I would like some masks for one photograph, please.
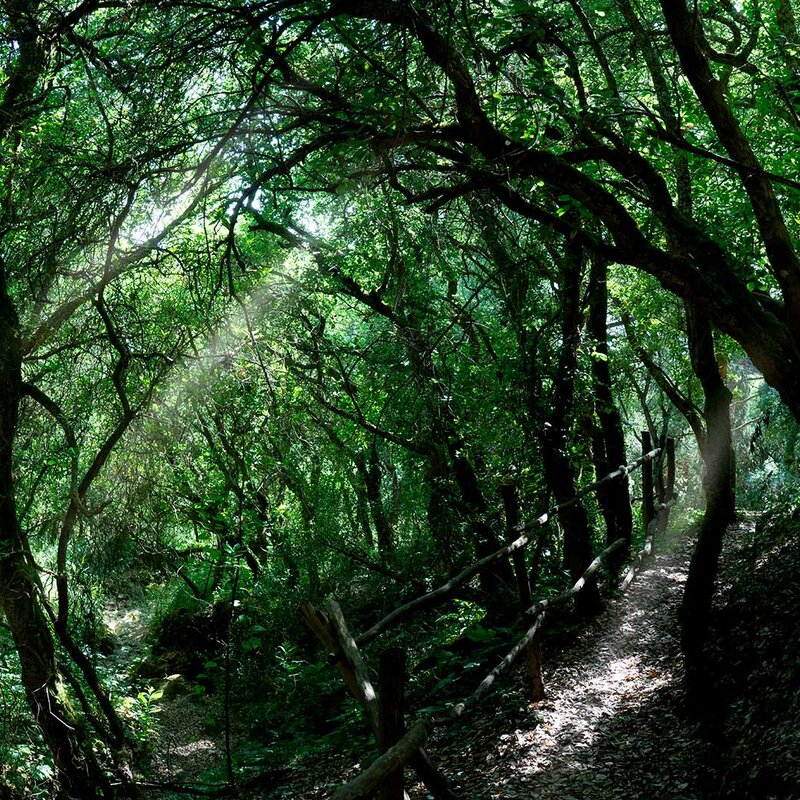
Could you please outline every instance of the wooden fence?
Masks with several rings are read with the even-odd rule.
[[[373,685],[361,654],[362,648],[412,614],[440,603],[488,566],[502,558],[522,553],[531,540],[528,532],[543,525],[583,497],[614,480],[625,480],[632,471],[642,468],[642,519],[645,532],[644,546],[635,556],[618,588],[626,590],[654,551],[656,539],[666,531],[670,511],[675,502],[675,457],[674,440],[667,438],[660,447],[653,448],[648,432],[642,432],[643,456],[630,464],[622,466],[581,490],[567,502],[552,507],[531,522],[513,527],[514,540],[491,554],[475,562],[442,585],[398,607],[356,638],[350,632],[338,603],[330,597],[321,610],[305,603],[300,610],[305,621],[327,653],[353,695],[363,706],[377,742],[380,755],[370,766],[332,795],[333,800],[353,800],[371,797],[378,791],[381,800],[401,800],[408,797],[403,788],[403,769],[410,765],[436,800],[457,800],[458,796],[429,758],[424,748],[431,725],[457,721],[489,691],[498,678],[524,653],[527,659],[531,698],[535,702],[544,697],[539,636],[548,611],[571,600],[592,580],[602,565],[625,550],[626,541],[619,539],[608,546],[593,560],[573,586],[556,596],[538,601],[521,612],[529,627],[524,635],[486,676],[472,694],[451,707],[449,714],[436,720],[430,714],[420,716],[406,731],[404,723],[405,652],[395,647],[380,653],[377,693]]]

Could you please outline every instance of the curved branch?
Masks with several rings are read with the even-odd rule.
[[[660,4],[683,70],[715,131],[731,159],[741,165],[737,169],[757,222],[772,271],[781,288],[787,307],[787,318],[795,344],[800,343],[800,259],[795,250],[782,212],[770,180],[763,175],[760,162],[726,99],[722,85],[713,72],[705,53],[708,48],[700,17],[688,10],[685,0],[660,0]]]
[[[74,429],[59,405],[42,390],[33,384],[25,382],[23,382],[20,388],[22,396],[27,396],[34,400],[47,411],[56,421],[64,432],[67,443],[71,448],[76,447],[76,439]]]
[[[70,452],[70,491],[71,503],[80,502],[78,498],[78,455],[77,440],[72,426],[60,406],[42,390],[33,384],[24,382],[20,386],[22,396],[30,397],[51,415],[62,429]]]

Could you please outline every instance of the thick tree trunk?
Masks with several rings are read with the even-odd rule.
[[[706,432],[702,453],[704,464],[703,484],[707,508],[700,526],[696,548],[691,561],[681,609],[682,643],[686,666],[687,689],[690,711],[698,718],[709,718],[715,712],[714,697],[704,652],[708,637],[710,613],[724,534],[735,515],[735,457],[732,439],[730,414],[731,394],[724,382],[715,357],[712,331],[708,320],[687,303],[686,313],[690,350],[694,370],[702,384],[705,396],[704,413]]]
[[[64,689],[57,671],[52,640],[47,623],[37,602],[36,586],[19,539],[14,530],[15,526],[13,503],[9,504],[4,497],[0,504],[0,525],[2,529],[2,554],[0,558],[0,578],[3,608],[19,656],[23,683],[27,699],[56,765],[61,797],[81,799],[96,797],[103,781],[93,757],[82,745],[82,735],[65,702]],[[0,493],[6,494],[6,481],[0,478]]]
[[[566,245],[562,264],[561,307],[561,349],[550,395],[546,398],[542,397],[536,337],[529,336],[525,306],[530,288],[525,274],[509,256],[497,234],[496,222],[488,211],[476,202],[473,211],[480,223],[484,238],[503,278],[505,290],[502,299],[513,325],[524,368],[526,413],[530,428],[537,431],[537,440],[541,448],[542,463],[546,486],[558,504],[571,499],[577,490],[575,474],[567,452],[567,444],[573,416],[575,376],[577,372],[577,351],[581,321],[580,293],[584,256],[582,247],[574,241]],[[580,502],[564,511],[561,516],[564,533],[564,561],[574,580],[579,577],[592,560],[592,543],[586,510]],[[582,613],[591,614],[599,610],[601,603],[596,584],[593,580],[578,597],[577,606]]]
[[[568,441],[574,409],[574,389],[577,370],[577,352],[581,319],[580,296],[583,256],[582,248],[573,242],[567,245],[562,263],[562,277],[561,296],[562,314],[561,327],[562,339],[556,374],[553,381],[553,388],[549,401],[550,412],[541,432],[542,457],[546,484],[559,504],[571,499],[577,492],[577,483],[573,466],[568,454]],[[560,514],[564,531],[564,561],[573,581],[580,577],[592,560],[592,537],[586,509],[579,501]],[[600,595],[593,577],[575,601],[579,612],[587,615],[595,613],[601,608]],[[534,402],[533,387],[529,387],[529,405]]]
[[[22,681],[28,701],[44,739],[52,754],[57,771],[61,798],[94,798],[105,781],[89,748],[85,746],[82,732],[72,717],[57,668],[51,632],[38,599],[37,582],[26,554],[27,549],[18,521],[14,497],[13,450],[21,388],[21,360],[17,315],[0,273],[0,599],[19,657]]]
[[[599,257],[593,257],[590,274],[588,331],[594,340],[595,352],[591,362],[596,413],[602,441],[602,459],[596,452],[596,464],[601,470],[597,479],[626,463],[624,435],[621,417],[614,402],[610,369],[608,359],[607,326],[608,303],[607,280],[607,263]],[[599,494],[607,526],[607,544],[611,544],[619,538],[623,538],[629,550],[632,536],[632,515],[627,476],[621,480],[612,482]],[[624,559],[625,553],[621,552],[615,557],[612,569]]]
[[[716,356],[711,325],[707,318],[690,304],[686,304],[686,316],[689,348],[693,369],[702,386],[705,398],[703,412],[706,428],[706,435],[701,447],[701,453],[704,463],[703,485],[707,496],[707,509],[712,509],[714,513],[730,522],[735,516],[735,458],[730,417],[731,393],[726,386]]]
[[[377,444],[373,441],[370,449],[368,465],[364,474],[365,485],[370,509],[377,536],[379,552],[385,560],[394,550],[394,533],[385,510],[381,492],[382,474]]]
[[[473,466],[464,452],[465,444],[454,431],[448,431],[449,447],[453,472],[474,536],[476,558],[482,558],[502,546],[503,542],[488,521],[489,510]],[[515,583],[509,562],[504,558],[487,567],[479,576],[481,587],[493,604],[492,611],[504,611],[500,596]]]
[[[451,501],[450,472],[445,456],[434,449],[425,465],[424,476],[428,491],[426,514],[429,530],[437,551],[438,562],[437,566],[441,572],[448,575],[453,573],[456,562],[454,532],[456,525]]]
[[[563,503],[575,496],[577,490],[573,468],[563,448],[563,430],[548,426],[542,438],[542,456],[546,481],[557,503]],[[587,513],[583,504],[576,503],[560,513],[564,531],[564,562],[573,581],[577,580],[592,560],[592,545]],[[576,605],[580,613],[590,615],[599,611],[601,604],[599,592],[593,577],[584,589],[576,598]]]

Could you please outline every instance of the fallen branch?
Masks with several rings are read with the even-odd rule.
[[[453,708],[450,713],[450,720],[456,720],[462,716],[467,707],[477,703],[480,699],[489,689],[495,681],[509,666],[513,664],[528,644],[532,640],[543,623],[546,616],[544,612],[539,612],[539,616],[526,633],[503,659],[481,682],[475,692]]]
[[[348,629],[340,605],[332,598],[328,598],[323,605],[332,629],[336,636],[338,645],[352,669],[362,700],[364,704],[373,729],[377,733],[379,726],[379,718],[377,696],[371,682],[362,658],[357,646]]]
[[[630,464],[621,466],[597,481],[581,489],[569,500],[554,506],[531,523],[521,526],[516,530],[523,531],[530,530],[535,524],[542,525],[565,509],[574,505],[585,496],[608,482],[624,476],[637,469],[647,462],[652,460],[659,456],[662,448],[655,448]]]
[[[308,603],[302,604],[299,610],[305,621],[329,656],[353,695],[363,705],[373,731],[377,731],[377,713],[376,696],[357,648],[346,626],[341,609],[336,601],[331,598],[326,601],[324,613]]]
[[[637,553],[620,585],[620,591],[625,591],[632,583],[636,575],[641,569],[646,560],[653,555],[654,536],[657,525],[658,514],[649,524],[647,529],[644,547]]]
[[[370,797],[373,793],[390,774],[403,767],[420,749],[424,744],[427,738],[427,723],[425,719],[419,719],[396,744],[379,757],[365,770],[349,783],[335,791],[332,796],[332,800],[359,800]]]
[[[463,570],[443,585],[400,606],[386,616],[361,635],[356,641],[360,648],[371,642],[387,629],[412,613],[436,604],[458,587],[465,583],[477,574],[484,568],[499,558],[527,545],[530,540],[528,536],[522,535],[514,541],[495,552],[479,560]]]
[[[562,605],[579,593],[604,561],[612,554],[625,546],[625,539],[619,538],[604,550],[593,560],[573,586],[559,595],[539,601],[524,612],[528,618],[534,618],[548,609],[557,606]]]

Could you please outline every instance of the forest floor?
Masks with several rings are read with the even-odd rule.
[[[581,629],[565,647],[564,636],[545,638],[543,654],[546,700],[524,705],[524,668],[455,727],[438,730],[426,746],[431,757],[466,800],[529,798],[559,800],[659,798],[663,800],[692,800],[706,796],[714,777],[705,766],[708,747],[684,716],[683,672],[677,614],[694,541],[674,532],[659,544],[660,551],[625,594],[609,602],[604,612]],[[333,784],[353,776],[357,770],[337,757],[321,760],[296,783],[284,786],[275,796],[303,800],[325,797]],[[413,800],[429,797],[419,783],[408,790]],[[728,538],[733,552],[737,538],[735,529]]]
[[[550,619],[543,645],[545,701],[527,704],[524,666],[503,680],[458,724],[436,728],[426,749],[464,800],[535,798],[539,800],[650,800],[706,800],[720,796],[759,800],[800,798],[800,735],[795,722],[800,709],[800,688],[796,655],[783,644],[800,640],[800,516],[794,534],[768,540],[763,549],[752,549],[755,516],[746,516],[726,533],[716,602],[717,654],[728,688],[720,682],[727,715],[719,742],[713,748],[687,720],[679,636],[678,611],[694,541],[685,531],[672,531],[626,593],[608,602],[604,613],[587,623]],[[225,748],[219,725],[209,727],[209,719],[220,720],[221,700],[216,694],[194,698],[183,686],[161,698],[153,778],[164,781],[208,781],[212,769],[219,781]],[[316,754],[273,774],[282,784],[269,794],[270,779],[239,797],[290,800],[321,800],[360,771],[358,759],[371,754],[352,746],[346,751]],[[117,631],[126,647],[140,647],[144,626],[139,619],[118,620]],[[247,738],[243,719],[234,718],[232,744],[234,753]],[[410,772],[406,773],[411,800],[431,798]],[[777,615],[772,599],[780,591],[783,615]]]
[[[685,701],[677,615],[693,543],[682,536],[672,536],[625,594],[609,603],[604,613],[579,631],[571,646],[546,647],[543,654],[546,699],[509,718],[492,706],[492,698],[487,698],[477,719],[466,721],[456,737],[447,737],[429,748],[434,759],[458,779],[464,796],[476,800],[500,798],[536,798],[540,800],[581,800],[600,797],[604,800],[650,798],[688,800],[705,796],[704,744],[684,715]]]

